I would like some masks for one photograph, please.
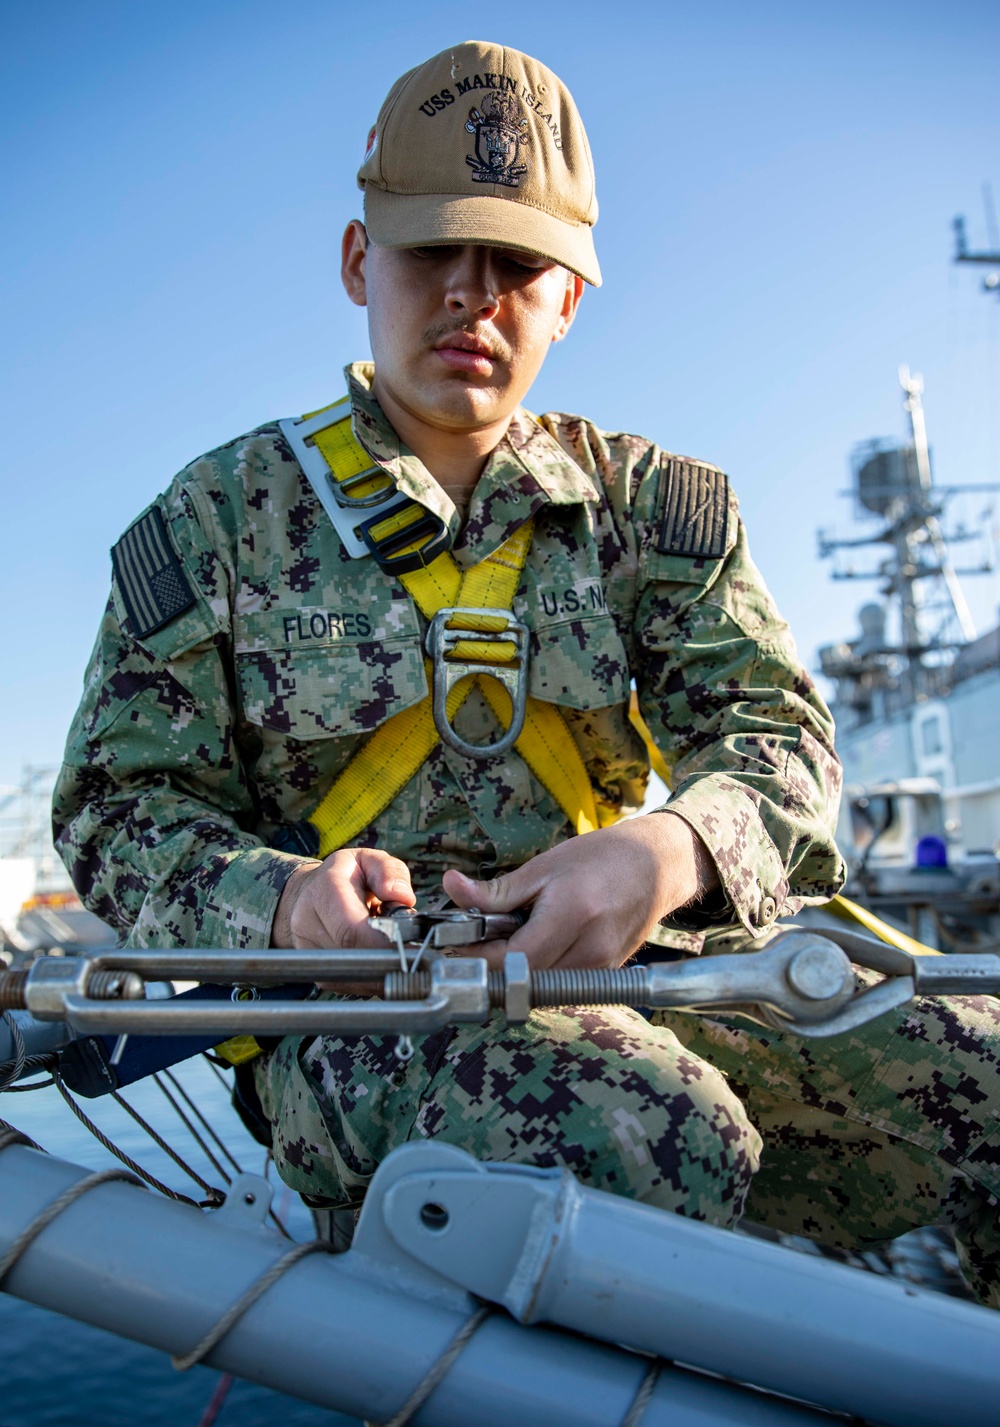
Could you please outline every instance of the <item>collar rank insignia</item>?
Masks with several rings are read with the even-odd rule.
[[[499,91],[490,94],[482,112],[476,106],[471,109],[465,127],[468,132],[475,135],[475,155],[466,155],[466,161],[472,168],[474,181],[518,187],[521,178],[527,171],[527,164],[517,162],[521,146],[529,140],[528,121],[519,112],[520,106],[515,98],[507,92]]]

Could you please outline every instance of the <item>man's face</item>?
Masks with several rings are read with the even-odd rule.
[[[505,422],[530,388],[553,341],[561,339],[570,326],[582,291],[582,281],[548,260],[502,248],[473,245],[388,249],[368,243],[360,223],[352,223],[345,234],[343,280],[350,299],[368,308],[370,338],[376,370],[375,394],[390,408],[394,402],[417,419],[440,430],[462,433]]]

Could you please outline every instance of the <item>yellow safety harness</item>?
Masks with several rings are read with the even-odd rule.
[[[398,578],[431,625],[432,658],[425,659],[425,672],[434,694],[381,723],[335,781],[309,819],[319,833],[321,858],[349,842],[384,810],[413,777],[442,737],[465,753],[485,755],[513,746],[565,813],[578,835],[614,821],[614,814],[599,808],[582,757],[558,707],[527,695],[527,631],[509,614],[532,541],[534,521],[530,518],[485,560],[463,572],[440,540],[441,522],[413,499],[399,498],[390,475],[372,461],[353,435],[349,398],[325,409],[330,423],[316,429],[317,412],[309,415],[311,441],[323,457],[337,504],[364,517],[373,504],[391,506],[384,516],[359,521],[363,541],[382,569]],[[474,748],[456,736],[452,720],[474,686],[478,687],[506,733],[492,745]]]
[[[378,816],[414,776],[442,736],[454,735],[452,720],[474,686],[479,688],[507,735],[491,746],[498,749],[515,729],[518,684],[524,689],[526,654],[523,629],[509,614],[531,543],[534,520],[528,519],[496,552],[463,573],[448,550],[444,524],[413,499],[400,495],[389,473],[374,463],[353,435],[351,398],[347,397],[283,427],[322,499],[326,495],[317,479],[316,451],[336,504],[323,501],[353,553],[368,549],[382,569],[396,575],[430,623],[435,657],[424,661],[428,682],[440,698],[425,698],[380,725],[334,782],[309,820],[319,832],[321,858],[347,843]],[[511,743],[563,810],[578,834],[614,822],[615,813],[598,805],[581,755],[558,708],[528,696],[523,701],[523,725]],[[830,911],[900,949],[924,955],[932,950],[888,925],[871,912],[838,895],[829,904]],[[669,770],[640,714],[634,690],[628,716],[645,743],[651,766],[669,786]]]

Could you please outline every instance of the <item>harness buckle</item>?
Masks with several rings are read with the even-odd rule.
[[[433,713],[436,728],[443,742],[464,757],[480,760],[501,756],[512,748],[523,730],[528,692],[528,629],[506,610],[497,608],[448,607],[438,611],[429,625],[426,646],[433,663]],[[472,674],[493,678],[505,688],[511,700],[512,712],[510,725],[499,738],[488,744],[474,745],[461,738],[449,721],[447,710],[448,695],[455,684]],[[483,645],[501,643],[513,645],[513,651],[504,662],[457,653],[457,645],[470,643]],[[491,631],[468,626],[469,622],[483,617],[503,622],[500,628]],[[448,627],[453,620],[458,627]]]
[[[349,421],[351,410],[350,399],[345,397],[331,408],[325,409],[308,418],[288,419],[278,422],[280,429],[316,495],[331,521],[349,557],[354,559],[366,557],[370,552],[358,531],[359,515],[379,509],[383,515],[400,500],[395,483],[381,467],[369,467],[338,482],[321,450],[314,442],[317,434],[343,421]],[[382,473],[387,483],[365,496],[355,497],[349,493],[361,483]]]
[[[393,492],[399,496],[396,501],[375,513],[357,527],[358,534],[382,570],[391,575],[408,574],[431,563],[437,556],[450,548],[451,538],[448,526],[441,518],[425,509],[410,497]],[[411,522],[385,535],[377,537],[374,531],[382,524],[408,508],[418,513]],[[406,548],[423,537],[427,537],[418,549],[406,552]]]
[[[332,493],[339,506],[346,509],[363,509],[384,504],[396,494],[396,487],[392,479],[382,467],[374,464],[368,468],[339,480],[329,477],[329,482]],[[351,496],[352,489],[374,478],[382,477],[382,483],[374,491],[362,496]]]

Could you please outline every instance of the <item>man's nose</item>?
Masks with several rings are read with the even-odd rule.
[[[477,245],[466,245],[449,271],[445,301],[449,313],[456,316],[464,315],[475,316],[480,319],[495,316],[500,304],[488,250]]]

